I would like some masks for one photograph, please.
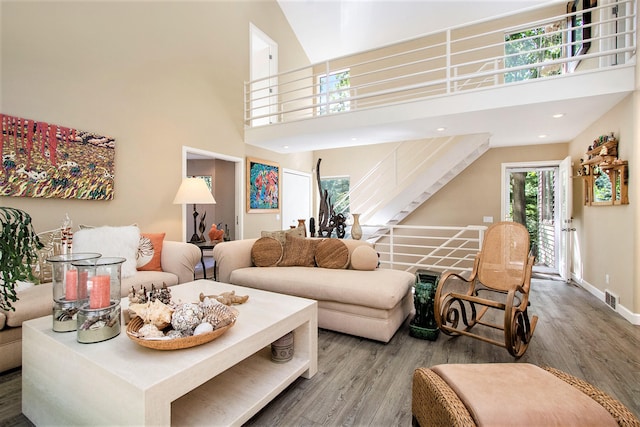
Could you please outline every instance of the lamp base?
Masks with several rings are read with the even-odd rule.
[[[205,239],[201,237],[194,233],[189,242],[190,243],[201,243],[205,241]]]

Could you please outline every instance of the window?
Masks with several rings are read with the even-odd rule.
[[[346,111],[350,110],[350,70],[343,70],[332,73],[323,75],[319,77],[318,88],[319,86],[318,113],[320,115]]]
[[[350,213],[349,193],[350,187],[350,177],[331,177],[329,178],[321,178],[322,191],[327,190],[328,196],[328,201],[329,206],[333,205],[333,209],[336,214],[341,213],[348,217]]]
[[[562,73],[562,64],[553,64],[545,65],[545,62],[563,58],[563,23],[555,22],[541,27],[533,28],[505,35],[505,68],[512,68],[524,66],[531,66],[505,73],[505,83],[528,80]]]

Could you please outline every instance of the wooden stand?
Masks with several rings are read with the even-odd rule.
[[[620,160],[617,153],[618,141],[615,139],[610,139],[601,145],[586,152],[586,159],[582,161],[580,174],[583,178],[584,184],[583,202],[585,206],[604,205],[620,205],[629,204],[628,195],[628,162]],[[595,182],[603,172],[608,177],[611,187],[611,199],[606,201],[600,200],[596,200],[594,191]]]

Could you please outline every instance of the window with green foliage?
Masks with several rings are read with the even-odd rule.
[[[332,113],[347,111],[350,109],[350,70],[343,70],[336,72],[319,76],[319,83],[318,114],[321,115]]]
[[[350,187],[350,177],[330,177],[328,178],[321,178],[321,184],[323,192],[326,189],[328,193],[328,201],[329,205],[333,205],[334,213],[341,213],[348,217],[350,213],[349,193]]]
[[[546,76],[562,74],[562,64],[545,65],[545,62],[563,58],[563,37],[562,24],[558,22],[544,26],[533,28],[505,35],[505,69],[523,66],[529,67],[512,71],[507,71],[504,76],[506,83],[527,80]]]

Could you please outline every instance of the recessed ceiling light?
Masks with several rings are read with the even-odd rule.
[[[287,149],[290,147],[288,145],[284,145],[283,148],[283,149]]]
[[[352,141],[356,141],[359,139],[356,137],[352,137],[351,139]]]
[[[547,138],[547,135],[545,134],[540,134],[538,137],[542,139],[545,138]]]
[[[559,113],[555,114],[551,117],[556,118],[560,118],[564,116],[566,114],[562,113]]]
[[[440,127],[436,129],[438,132],[442,132],[446,130],[446,128],[444,127]]]

